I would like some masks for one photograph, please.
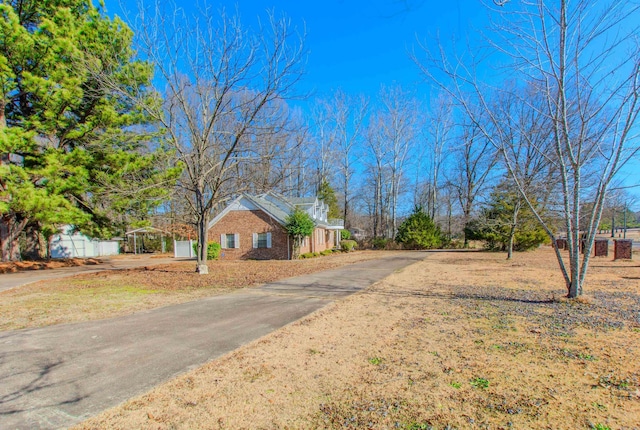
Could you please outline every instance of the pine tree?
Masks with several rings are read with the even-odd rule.
[[[338,205],[338,201],[334,190],[331,186],[327,180],[323,180],[319,188],[317,198],[328,205],[328,218],[341,218],[342,213]]]
[[[507,179],[498,184],[494,190],[486,207],[482,209],[480,216],[469,223],[465,228],[465,233],[471,240],[481,240],[485,242],[485,247],[492,251],[507,251],[507,259],[511,259],[514,251],[525,251],[533,248],[545,242],[547,238],[545,231],[535,218],[510,180]]]
[[[153,201],[162,191],[149,186],[161,180],[176,178],[176,170],[163,171],[162,151],[142,151],[149,137],[132,130],[133,126],[144,123],[144,115],[121,96],[123,92],[142,89],[148,84],[152,73],[151,65],[134,60],[131,47],[132,33],[119,18],[111,19],[89,0],[13,0],[0,3],[0,176],[0,240],[3,261],[19,259],[18,238],[28,225],[34,232],[53,231],[57,225],[72,224],[95,236],[109,235],[115,215],[137,210]],[[141,189],[145,191],[144,199],[140,197]]]
[[[422,207],[416,206],[412,214],[399,225],[395,241],[404,244],[407,248],[414,249],[431,249],[443,247],[444,242],[443,236],[440,229],[424,211]]]

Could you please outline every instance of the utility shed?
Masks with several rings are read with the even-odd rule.
[[[49,250],[51,258],[82,258],[115,255],[119,255],[119,241],[115,240],[95,240],[75,230],[73,226],[67,225],[62,227],[60,233],[55,234],[50,238]]]

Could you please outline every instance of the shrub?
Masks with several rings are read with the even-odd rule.
[[[349,230],[344,229],[340,231],[341,237],[342,240],[347,240],[351,239],[351,234]]]
[[[324,250],[326,251],[318,252],[310,252],[302,254],[297,258],[304,259],[312,258],[316,257],[328,255],[332,253],[334,251],[330,250]]]
[[[413,213],[398,227],[398,231],[396,237],[396,241],[411,249],[428,249],[439,248],[443,246],[443,235],[440,229],[426,213],[422,209],[420,206],[416,206]]]
[[[221,245],[215,242],[209,242],[207,246],[207,260],[215,260],[219,257],[221,249]],[[194,252],[197,256],[197,248],[198,244],[194,242],[193,247]]]
[[[300,210],[301,209],[297,209],[285,219],[285,229],[289,235],[293,238],[294,242],[294,251],[293,249],[294,259],[298,255],[302,241],[306,237],[311,236],[315,227],[315,223],[307,213]]]
[[[353,251],[357,246],[357,245],[356,241],[352,240],[342,240],[340,243],[342,251],[347,252]]]
[[[474,219],[469,222],[465,229],[465,234],[469,240],[483,240],[485,249],[492,251],[507,251],[509,240],[509,230],[508,226],[501,226],[496,223],[487,222],[486,219]],[[540,227],[535,225],[528,228],[524,228],[520,227],[515,230],[513,248],[514,251],[526,251],[534,248],[548,241],[548,237],[545,231]]]
[[[491,195],[491,199],[481,211],[476,218],[467,223],[464,229],[465,237],[469,240],[482,240],[486,249],[494,251],[507,251],[510,243],[513,238],[513,251],[524,251],[532,249],[548,241],[548,236],[537,219],[526,204],[521,200],[520,195],[513,191],[510,181],[504,181],[499,184]],[[531,204],[537,204],[534,200]],[[516,210],[519,204],[520,208]]]
[[[382,237],[374,237],[372,241],[372,245],[374,249],[385,249],[387,246],[390,240],[386,238]]]

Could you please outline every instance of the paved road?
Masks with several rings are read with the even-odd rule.
[[[55,326],[38,329],[0,332],[0,429],[48,429],[68,427],[139,394],[175,376],[246,344],[306,315],[341,297],[354,293],[417,261],[424,259],[427,254],[418,252],[405,252],[318,273],[284,280],[235,293],[139,313],[129,316],[100,321]]]
[[[164,257],[156,258],[149,255],[141,255],[137,256],[112,258],[104,257],[99,258],[104,262],[102,264],[96,265],[76,266],[45,270],[33,270],[4,274],[0,274],[0,292],[38,281],[44,280],[61,278],[83,273],[89,273],[107,270],[117,270],[138,267],[172,263],[179,261],[184,261],[189,259],[177,259],[169,257]]]

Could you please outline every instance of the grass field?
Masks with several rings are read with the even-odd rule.
[[[517,254],[514,261],[505,261],[503,254],[452,252],[429,253],[425,260],[411,266],[364,291],[333,304],[297,322],[85,422],[78,428],[163,429],[224,428],[328,428],[483,429],[640,429],[640,265],[634,261],[593,260],[583,299],[564,300],[565,290],[550,248],[528,253]]]

